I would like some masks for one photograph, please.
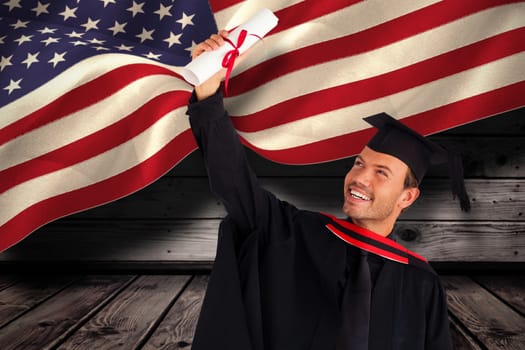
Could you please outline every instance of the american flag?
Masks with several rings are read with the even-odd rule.
[[[203,1],[168,1],[88,0],[52,1],[8,0],[0,4],[0,233],[0,250],[6,249],[49,221],[126,196],[153,182],[195,149],[185,112],[191,87],[177,76],[177,67],[187,63],[192,46],[219,28],[230,29],[240,24],[262,7],[269,7],[279,19],[279,25],[253,49],[233,73],[225,102],[243,142],[260,154],[275,161],[292,164],[316,163],[347,157],[358,153],[373,131],[360,118],[380,112],[386,112],[426,135],[525,106],[525,1],[462,1],[448,0],[286,1],[280,0],[258,1],[211,0],[212,15]]]
[[[0,251],[14,244],[42,225],[58,218],[126,196],[153,182],[196,148],[184,112],[192,88],[174,73],[174,68],[188,64],[193,46],[218,30],[208,2],[204,0],[179,1],[77,0],[43,1],[27,0],[7,0],[0,4],[0,148]]]

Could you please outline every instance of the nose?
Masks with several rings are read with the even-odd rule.
[[[371,182],[372,176],[372,172],[367,169],[359,169],[359,171],[356,171],[353,175],[351,179],[351,182],[355,183],[358,185],[368,188]]]

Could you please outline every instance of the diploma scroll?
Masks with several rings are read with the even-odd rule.
[[[204,52],[183,68],[180,73],[186,81],[195,86],[201,84],[223,68],[227,68],[223,64],[225,56],[229,54],[233,50],[237,50],[239,55],[247,50],[277,25],[278,19],[269,9],[262,9],[247,21],[235,29],[229,34],[227,43],[222,46],[217,50]],[[241,34],[247,35],[243,39],[239,40]],[[241,41],[239,47],[234,46]]]

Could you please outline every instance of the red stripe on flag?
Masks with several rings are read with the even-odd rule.
[[[431,110],[414,115],[403,119],[404,123],[425,135],[429,135],[478,120],[490,116],[495,115],[524,106],[524,101],[525,81],[521,81],[516,83],[460,101],[453,103]]]
[[[174,91],[157,96],[143,105],[130,115],[107,127],[92,134],[51,152],[4,170],[0,172],[0,176],[3,180],[0,184],[0,194],[12,187],[29,180],[67,167],[93,157],[120,145],[138,135],[159,120],[166,114],[187,104],[190,93],[183,91]]]
[[[244,93],[279,77],[295,71],[327,62],[355,55],[382,47],[453,21],[474,13],[502,4],[516,2],[517,1],[480,1],[476,2],[454,1],[443,1],[413,12],[363,31],[340,38],[330,40],[292,51],[265,61],[237,75],[231,79],[229,93],[231,97]]]
[[[525,50],[525,28],[519,28],[458,49],[397,70],[370,78],[315,92],[287,100],[255,113],[232,119],[236,129],[245,132],[254,132],[295,121],[311,116],[376,99],[393,94],[461,72],[511,55]]]
[[[115,93],[127,85],[141,78],[151,75],[159,74],[177,76],[179,76],[168,69],[148,64],[131,64],[133,65],[122,66],[72,90],[61,96],[47,105],[5,127],[0,130],[0,145],[4,144],[13,139],[30,131],[38,128],[94,104]]]
[[[300,2],[275,12],[275,16],[279,18],[278,26],[272,30],[271,35],[279,32],[304,23],[350,6],[363,0],[341,0],[319,1],[314,1],[306,1]]]
[[[96,206],[116,200],[135,192],[156,180],[168,171],[175,164],[196,149],[196,144],[191,130],[186,130],[149,159],[126,171],[98,183],[53,197],[35,204],[27,208],[0,227],[0,251],[5,250],[27,236],[36,229],[53,220]]]
[[[277,27],[272,30],[272,33],[276,33],[315,19],[350,6],[363,0],[341,0],[319,1],[309,1],[302,1],[279,10],[274,11],[274,13],[279,19],[279,23]],[[243,1],[229,0],[221,0],[219,1],[210,1],[210,5],[215,14],[227,8],[241,3]],[[218,28],[221,29],[232,29],[230,28]]]
[[[447,105],[402,119],[408,126],[426,135],[439,132],[447,129],[511,110],[523,106],[523,91],[525,91],[525,81],[517,83]],[[288,164],[314,164],[348,157],[359,153],[375,131],[371,129],[367,129],[291,148],[275,150],[267,150],[259,148],[242,139],[244,144],[266,158],[279,163]],[[436,120],[435,124],[429,121]]]

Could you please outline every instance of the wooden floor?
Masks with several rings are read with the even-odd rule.
[[[0,275],[0,346],[2,350],[17,349],[190,349],[197,319],[208,278],[208,275],[91,275],[79,276],[62,274],[52,275],[39,275],[21,274],[16,276]],[[457,350],[466,349],[490,350],[495,349],[525,349],[525,274],[500,275],[443,275],[442,280],[448,295],[452,333]]]

